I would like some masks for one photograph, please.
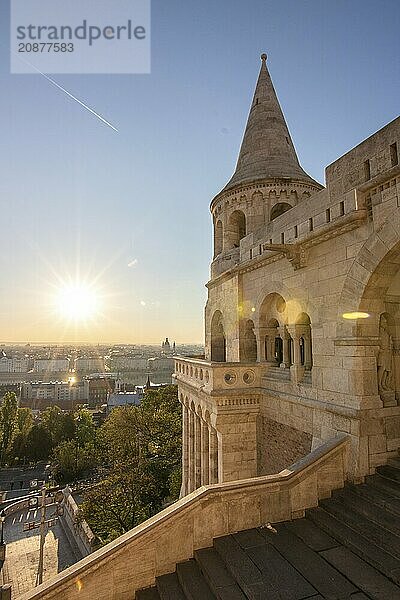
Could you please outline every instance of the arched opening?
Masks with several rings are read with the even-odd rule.
[[[293,207],[288,203],[283,202],[275,204],[271,210],[270,219],[272,221]]]
[[[257,362],[257,343],[256,336],[254,332],[254,322],[251,320],[247,320],[244,326],[243,338],[242,349],[242,359],[246,362]]]
[[[286,339],[284,328],[287,318],[286,311],[287,309],[285,299],[279,294],[274,292],[267,295],[263,301],[260,308],[260,315],[259,319],[260,329],[263,333],[264,337],[264,344],[265,360],[272,365],[278,365],[284,362],[285,351],[283,337]]]
[[[311,322],[310,318],[308,314],[303,312],[298,317],[296,321],[296,332],[298,333],[299,337],[298,341],[299,345],[299,349],[300,365],[304,367],[307,370],[311,370],[312,366],[312,343]]]
[[[274,318],[269,320],[267,324],[266,333],[264,338],[264,342],[265,360],[272,364],[278,363],[279,365],[282,361],[283,355],[283,347],[282,340],[279,335],[279,323],[277,319]]]
[[[226,362],[226,342],[224,330],[222,320],[222,314],[220,311],[216,311],[212,317],[211,326],[211,361],[220,362]]]
[[[228,249],[236,248],[240,246],[240,240],[246,236],[246,218],[243,212],[239,210],[235,210],[229,217],[228,224],[226,234],[226,239]]]
[[[222,251],[223,249],[223,225],[220,219],[215,223],[214,228],[214,257],[218,256]]]

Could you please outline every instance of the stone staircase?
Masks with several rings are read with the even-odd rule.
[[[375,475],[367,477],[366,483],[359,485],[348,485],[334,493],[330,499],[321,501],[318,507],[307,510],[305,518],[248,530],[214,539],[213,547],[197,550],[191,560],[178,564],[175,573],[157,577],[156,586],[136,592],[135,600],[246,600],[324,600],[368,600],[400,600],[400,458],[393,458],[387,465],[379,467]]]

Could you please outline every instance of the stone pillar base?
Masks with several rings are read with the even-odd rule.
[[[379,393],[383,403],[384,408],[385,407],[397,406],[397,402],[394,391],[383,391]]]
[[[305,370],[304,366],[293,365],[290,367],[291,381],[296,384],[301,383],[302,379],[303,381]]]

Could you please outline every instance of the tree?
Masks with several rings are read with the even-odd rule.
[[[34,424],[27,437],[25,454],[27,459],[35,462],[48,459],[52,449],[52,439],[50,434],[46,428],[41,424]]]
[[[177,398],[177,390],[175,386],[169,386],[160,390],[147,392],[140,406],[128,406],[114,409],[98,432],[97,441],[98,460],[107,471],[103,480],[84,494],[83,514],[100,540],[105,543],[138,524],[160,510],[165,503],[178,497],[180,486],[181,444],[181,408]]]
[[[69,483],[80,478],[91,471],[94,466],[94,461],[92,449],[88,446],[84,447],[79,447],[74,440],[62,441],[54,450],[52,458],[52,470],[54,478],[57,482],[62,484]]]
[[[17,424],[17,419],[18,401],[14,392],[7,392],[3,397],[0,409],[1,444],[0,447],[0,460],[2,465],[4,465],[7,459],[10,450]]]
[[[27,442],[28,436],[33,426],[34,422],[32,412],[30,408],[18,408],[16,419],[16,428],[14,438],[12,444],[12,449],[10,453],[14,459],[14,460],[18,462],[26,459]]]
[[[79,409],[75,414],[75,438],[79,446],[82,447],[89,445],[94,445],[96,434],[95,426],[93,420],[91,413],[86,409]]]
[[[57,405],[46,408],[43,412],[41,418],[42,423],[49,433],[51,437],[53,447],[57,446],[61,441],[68,440],[75,438],[75,425],[73,413],[64,413]]]

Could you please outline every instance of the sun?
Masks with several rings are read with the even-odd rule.
[[[94,317],[99,309],[99,297],[95,290],[87,284],[80,283],[70,284],[61,287],[58,291],[55,300],[56,309],[60,316],[66,319],[74,321],[84,321]]]

